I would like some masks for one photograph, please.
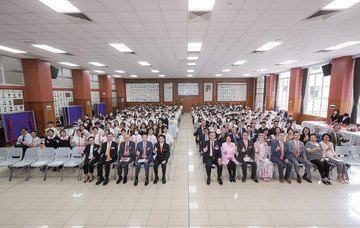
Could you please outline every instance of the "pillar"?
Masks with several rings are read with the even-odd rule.
[[[125,107],[125,83],[123,79],[117,78],[115,80],[116,95],[118,103],[118,107],[121,109],[124,109]]]
[[[112,85],[111,76],[105,75],[99,75],[98,80],[99,78],[99,85],[100,101],[106,103],[106,109],[107,113],[109,113],[113,111],[112,100]]]
[[[25,110],[33,110],[36,118],[37,129],[40,135],[44,135],[47,122],[51,121],[55,122],[55,115],[52,83],[51,76],[50,63],[46,61],[35,59],[23,59],[22,61],[24,80],[25,85],[24,90],[24,94]]]
[[[351,110],[352,93],[353,83],[353,74],[354,62],[351,56],[343,56],[345,57],[340,57],[332,60],[331,75],[328,102],[328,120],[331,115],[333,110],[330,106],[335,104],[335,109],[339,109],[340,114],[346,113],[345,112],[350,114]]]
[[[254,102],[256,94],[256,83],[255,78],[249,78],[247,82],[247,93],[246,106],[247,106],[253,109],[254,107]]]
[[[274,74],[270,74],[270,75],[266,77],[266,100],[265,109],[268,110],[275,110],[275,104],[276,86],[276,75]]]
[[[302,97],[302,69],[299,67],[295,68],[290,69],[290,84],[289,93],[288,110],[289,115],[293,115],[294,119],[298,119],[300,117],[300,113]]]
[[[81,69],[74,69],[72,71],[73,85],[74,89],[73,91],[74,105],[80,105],[82,106],[83,116],[87,113],[91,119],[92,117],[91,94],[90,83],[90,75],[88,72]]]

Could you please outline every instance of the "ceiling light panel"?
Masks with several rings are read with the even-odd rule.
[[[187,73],[193,73],[194,71],[194,69],[189,69],[188,68]]]
[[[105,67],[106,65],[103,64],[98,62],[88,62],[89,64],[101,67]]]
[[[115,72],[122,74],[127,73],[125,71],[121,70],[115,70]]]
[[[139,76],[135,75],[128,75],[133,78],[137,78]]]
[[[59,62],[59,64],[60,64],[73,67],[78,67],[79,65],[67,62]]]
[[[23,54],[27,52],[19,50],[13,48],[2,46],[0,44],[0,50],[6,51],[9,52],[19,54]]]
[[[188,55],[187,60],[198,60],[199,57],[197,56],[189,56]]]
[[[230,69],[223,69],[222,72],[230,72],[232,70]]]
[[[330,47],[323,50],[330,51],[337,50],[348,47],[354,45],[359,44],[360,42],[360,41],[348,41],[350,42],[346,42]]]
[[[268,42],[262,46],[255,51],[261,52],[268,51],[282,44],[282,42]]]
[[[77,13],[81,12],[80,10],[67,0],[39,0],[39,1],[52,9],[57,12],[62,13]]]
[[[202,47],[202,43],[188,43],[188,46],[187,51],[190,52],[200,52]]]
[[[134,51],[132,50],[124,44],[122,43],[110,43],[109,45],[113,47],[119,51],[123,53],[131,53]]]
[[[188,10],[191,11],[209,11],[213,10],[215,2],[215,0],[188,0]]]
[[[146,61],[138,61],[138,65],[139,64],[142,66],[151,66],[151,64]]]
[[[189,66],[196,66],[196,63],[194,62],[190,62],[186,64]]]
[[[279,63],[279,65],[286,65],[291,64],[297,62],[297,60],[289,60]]]
[[[237,61],[231,65],[237,66],[245,64],[247,61],[245,60],[241,60]]]
[[[334,0],[323,8],[323,10],[341,10],[349,8],[354,5],[360,2],[360,0]]]
[[[159,73],[159,70],[151,70],[152,73]]]
[[[62,50],[52,47],[48,45],[40,44],[35,44],[31,46],[44,50],[54,53],[59,54],[65,54],[66,52]]]

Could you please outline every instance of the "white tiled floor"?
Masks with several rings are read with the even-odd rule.
[[[60,182],[59,173],[50,172],[47,182],[42,181],[42,173],[34,171],[30,181],[24,183],[24,170],[16,170],[13,181],[8,182],[8,169],[0,169],[0,227],[71,227],[75,228],[88,227],[190,227],[198,228],[203,227],[360,227],[360,168],[351,167],[351,185],[344,185],[334,182],[334,186],[325,186],[316,182],[312,184],[304,183],[282,184],[277,181],[266,183],[261,181],[257,184],[249,180],[245,183],[240,182],[230,183],[227,178],[227,170],[223,169],[224,185],[220,186],[215,180],[215,175],[210,186],[205,184],[197,149],[192,135],[193,131],[190,114],[183,115],[176,147],[176,151],[172,161],[171,178],[166,185],[160,184],[155,185],[151,183],[145,187],[141,176],[138,187],[134,187],[132,182],[116,185],[113,179],[108,186],[97,186],[93,183],[85,184],[76,180],[76,172],[66,169],[64,181]],[[318,173],[313,173],[314,180],[318,180]]]

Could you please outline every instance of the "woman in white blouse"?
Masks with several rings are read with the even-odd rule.
[[[85,137],[82,132],[81,129],[77,129],[76,132],[76,133],[72,139],[72,144],[75,145],[75,149],[79,152],[77,153],[81,153],[84,149],[86,145],[86,142]]]
[[[41,143],[41,141],[39,137],[37,137],[37,133],[34,131],[30,133],[31,137],[31,142],[26,146],[31,147],[39,147]]]

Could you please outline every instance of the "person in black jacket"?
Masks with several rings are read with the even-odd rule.
[[[154,154],[156,154],[156,157],[154,161],[154,171],[155,175],[154,184],[158,184],[157,183],[159,179],[158,174],[158,167],[161,163],[162,173],[162,183],[165,184],[166,182],[166,166],[168,162],[168,160],[170,156],[170,146],[165,141],[165,136],[163,135],[159,135],[158,138],[158,142],[155,144],[154,149]]]
[[[117,149],[118,149],[118,145],[117,143],[113,141],[113,132],[112,134],[111,132],[107,134],[107,141],[102,144],[100,152],[100,159],[98,163],[97,164],[97,168],[98,180],[95,185],[98,185],[104,181],[103,185],[107,185],[109,181],[110,166],[113,163],[117,160],[118,156]],[[104,180],[103,173],[103,166],[105,166],[105,178]]]
[[[45,139],[45,147],[52,147],[56,149],[59,147],[60,138],[56,135],[55,134],[53,129],[48,129],[46,133],[47,133],[47,135]]]
[[[338,123],[339,119],[339,112],[336,108],[333,112],[333,113],[330,117],[331,123],[334,124]]]
[[[216,133],[212,131],[209,135],[211,139],[204,143],[203,156],[203,162],[205,165],[207,176],[206,184],[209,185],[211,180],[210,178],[211,176],[211,169],[213,164],[217,166],[217,173],[218,177],[217,179],[220,185],[224,184],[221,178],[222,172],[222,160],[221,147],[220,143],[216,140]]]
[[[346,126],[350,124],[350,118],[348,113],[344,113],[344,114],[340,116],[338,122],[341,124],[347,125]]]
[[[201,124],[196,130],[193,135],[195,136],[195,140],[198,145],[200,139],[200,135],[204,134],[204,130],[206,127],[206,122],[207,121],[203,120],[202,119]]]
[[[62,128],[59,132],[60,136],[59,143],[59,147],[67,147],[71,149],[72,148],[71,145],[71,139],[68,135],[67,137],[67,132],[63,129]]]
[[[124,141],[120,143],[119,150],[119,154],[118,175],[119,177],[115,184],[119,184],[123,179],[123,184],[127,183],[127,177],[129,165],[136,159],[136,144],[132,141],[130,141],[130,136],[131,135],[127,134],[124,137]],[[124,178],[122,178],[122,170],[124,167]]]
[[[250,164],[251,166],[251,178],[254,182],[258,183],[257,174],[257,165],[255,161],[255,154],[254,143],[250,140],[248,138],[248,134],[247,132],[243,132],[242,136],[242,140],[238,141],[237,147],[239,155],[238,154],[237,159],[241,164],[243,173],[242,182],[246,182],[247,172],[247,165]]]
[[[84,179],[84,183],[89,182],[87,181],[92,182],[94,179],[94,168],[95,164],[99,161],[100,156],[99,154],[100,146],[96,144],[95,143],[93,135],[88,138],[88,145],[87,145],[82,153],[85,157],[83,167],[84,172],[85,176]]]

